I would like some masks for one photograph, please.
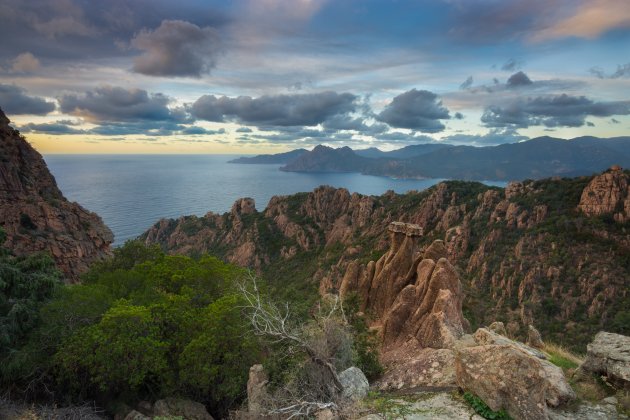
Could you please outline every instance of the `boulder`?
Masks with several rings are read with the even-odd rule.
[[[248,407],[248,411],[253,414],[263,414],[265,402],[268,398],[267,386],[268,382],[268,378],[263,366],[260,364],[256,364],[251,367],[249,371],[249,377],[247,385]]]
[[[580,369],[606,376],[612,381],[627,389],[630,389],[630,337],[618,334],[610,333],[601,331],[595,336],[594,341],[587,345],[587,357]]]
[[[174,398],[167,398],[156,401],[153,407],[153,412],[154,416],[173,417],[182,417],[187,420],[214,420],[212,416],[207,411],[203,404],[189,400]]]
[[[477,395],[493,410],[505,409],[511,416],[518,419],[533,420],[548,419],[547,406],[555,407],[575,398],[575,394],[569,385],[559,367],[531,355],[516,346],[508,344],[491,344],[460,349],[457,351],[456,366],[457,383],[460,387]]]
[[[363,372],[358,367],[350,367],[339,374],[339,380],[343,387],[342,393],[342,397],[355,401],[361,400],[366,397],[369,389],[369,383]]]
[[[540,333],[531,323],[528,327],[528,335],[527,344],[532,347],[539,349],[541,349],[545,346]]]

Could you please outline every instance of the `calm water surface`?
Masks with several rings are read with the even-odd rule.
[[[284,195],[312,190],[321,184],[347,188],[351,192],[373,195],[379,195],[390,189],[400,193],[412,190],[423,190],[442,180],[438,179],[416,180],[402,180],[357,174],[335,173],[322,173],[314,174],[283,172],[277,169],[282,165],[230,164],[226,162],[236,156],[228,155],[46,155],[45,159],[61,190],[70,201],[76,201],[86,208],[99,214],[115,235],[115,245],[120,245],[129,239],[137,237],[161,218],[176,218],[183,215],[203,215],[210,211],[218,213],[229,211],[235,200],[242,197],[251,197],[255,199],[258,210],[264,209],[273,195]],[[491,184],[504,186],[504,182]]]

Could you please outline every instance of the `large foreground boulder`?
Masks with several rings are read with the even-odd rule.
[[[626,389],[630,389],[630,337],[618,334],[610,333],[601,331],[597,334],[592,343],[588,344],[587,349],[587,358],[581,367],[584,370],[598,374],[607,376],[610,381],[618,384]]]
[[[479,345],[470,347],[465,347],[457,349],[456,366],[457,383],[460,387],[477,395],[493,410],[505,409],[514,419],[548,419],[548,407],[556,407],[575,398],[575,394],[566,380],[561,369],[529,352],[525,346],[486,330],[482,331],[475,333],[475,339]]]

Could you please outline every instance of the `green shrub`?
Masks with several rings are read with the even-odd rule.
[[[497,411],[493,411],[482,399],[475,395],[469,392],[465,392],[463,395],[464,400],[480,415],[486,419],[497,420],[503,419],[507,420],[512,418],[503,410]]]

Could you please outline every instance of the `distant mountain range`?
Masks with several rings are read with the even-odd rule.
[[[540,179],[545,177],[590,175],[606,169],[615,164],[630,168],[630,137],[601,138],[585,136],[567,140],[545,136],[518,143],[484,147],[458,146],[447,144],[418,144],[387,152],[375,148],[356,150],[346,147],[336,149],[320,145],[309,151],[302,149],[280,154],[238,158],[231,163],[266,163],[285,164],[280,170],[294,172],[357,172],[365,174],[401,178],[441,178],[471,180],[501,180]]]

